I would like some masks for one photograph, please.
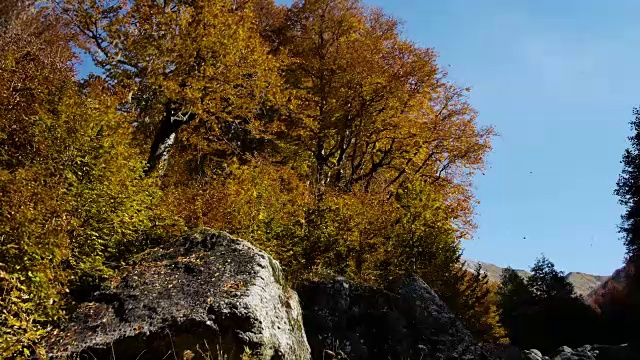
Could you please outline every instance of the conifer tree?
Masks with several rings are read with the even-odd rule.
[[[633,119],[630,123],[632,133],[628,138],[630,145],[625,151],[622,158],[623,169],[618,179],[614,193],[619,197],[619,202],[625,209],[618,229],[622,235],[626,249],[628,267],[635,269],[640,263],[640,108],[633,108]],[[629,301],[628,315],[636,324],[640,317],[640,273],[636,271],[631,273],[626,280],[625,288]],[[640,343],[640,338],[628,339],[635,343]]]

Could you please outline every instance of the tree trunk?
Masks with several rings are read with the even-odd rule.
[[[151,175],[157,168],[161,175],[164,173],[168,159],[170,150],[174,143],[178,131],[180,127],[192,121],[194,117],[194,114],[182,115],[175,115],[170,105],[165,106],[165,112],[154,138],[150,150],[149,156],[147,162],[147,167],[145,170],[145,175]]]

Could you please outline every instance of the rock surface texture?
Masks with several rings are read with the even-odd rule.
[[[334,359],[347,358],[351,360],[372,359],[489,359],[487,355],[474,341],[469,331],[464,327],[430,288],[420,279],[412,278],[399,284],[389,292],[367,287],[353,285],[340,277],[334,280],[314,282],[303,286],[298,289],[302,304],[305,329],[314,359]]]
[[[50,341],[52,358],[77,355],[91,359],[239,359],[250,352],[250,359],[310,359],[310,352],[302,322],[302,315],[297,295],[285,286],[280,265],[269,256],[242,240],[236,239],[225,233],[204,229],[183,238],[169,247],[155,249],[142,254],[134,267],[115,284],[108,289],[94,294],[91,302],[82,304],[62,333]]]

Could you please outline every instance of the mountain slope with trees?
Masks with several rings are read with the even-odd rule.
[[[590,299],[590,295],[606,282],[611,277],[609,276],[593,275],[580,272],[569,272],[564,275],[568,282],[572,284],[577,294],[587,299]],[[500,283],[503,268],[491,263],[484,262],[467,259],[462,259],[465,263],[466,268],[471,271],[479,264],[487,275],[490,281],[496,283]],[[514,269],[514,271],[524,278],[528,278],[531,274],[529,271],[520,269]]]

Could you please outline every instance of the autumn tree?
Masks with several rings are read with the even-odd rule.
[[[498,307],[497,285],[490,282],[487,275],[483,270],[480,263],[472,271],[468,270],[464,261],[459,258],[458,266],[454,267],[454,271],[450,272],[446,280],[441,283],[436,283],[434,289],[452,312],[457,316],[470,331],[476,340],[486,343],[502,343],[508,341],[506,333],[500,322]]]
[[[461,166],[476,171],[482,164],[482,159],[488,148],[488,140],[493,133],[491,128],[478,128],[475,122],[475,112],[465,100],[464,94],[467,89],[458,88],[446,81],[446,74],[436,64],[436,54],[432,49],[422,48],[401,39],[398,21],[376,9],[366,8],[360,1],[346,0],[313,0],[293,2],[290,18],[292,31],[289,54],[295,60],[286,68],[287,84],[299,94],[299,105],[283,118],[292,129],[300,148],[309,151],[314,162],[319,183],[347,189],[362,183],[369,189],[377,179],[387,178],[380,185],[388,188],[409,178],[411,174],[429,177],[456,175]]]
[[[356,281],[383,286],[403,276],[418,273],[439,292],[461,295],[458,311],[481,338],[495,337],[491,296],[485,276],[458,272],[462,241],[474,230],[472,177],[483,168],[494,129],[477,125],[475,111],[465,98],[468,90],[454,85],[437,65],[435,51],[404,40],[397,20],[356,0],[297,0],[289,7],[276,5],[272,0],[56,0],[53,6],[32,7],[29,1],[11,0],[0,11],[0,108],[4,116],[0,119],[0,242],[7,253],[0,263],[2,355],[38,350],[38,341],[54,322],[63,318],[70,299],[114,274],[129,256],[180,225],[215,227],[245,237],[281,260],[294,283],[325,272],[347,276]],[[76,77],[74,46],[87,51],[103,73],[80,82]]]
[[[443,276],[454,268],[460,248],[458,242],[472,231],[473,198],[470,186],[473,173],[482,168],[484,154],[490,150],[491,128],[480,128],[475,123],[475,112],[465,100],[465,91],[447,82],[445,73],[438,68],[434,51],[422,48],[403,40],[396,20],[357,1],[296,1],[287,11],[264,3],[253,8],[259,19],[269,18],[275,20],[261,24],[259,31],[274,58],[288,57],[278,63],[283,82],[279,94],[288,101],[272,103],[255,117],[256,127],[270,142],[269,150],[255,153],[250,162],[244,162],[218,156],[225,170],[185,182],[181,171],[178,179],[165,181],[167,192],[191,223],[219,227],[242,235],[274,253],[296,275],[306,274],[322,268],[370,283],[383,283],[403,274],[429,269],[428,283],[442,282]],[[288,204],[297,204],[301,211],[288,218],[279,216],[277,207],[259,205],[274,196]],[[269,174],[279,171],[286,183],[295,184],[295,193],[280,192],[281,187]],[[185,213],[193,203],[203,204],[199,221]],[[227,206],[237,213],[251,213],[256,215],[243,221],[226,210]],[[195,155],[177,139],[176,148],[187,157]],[[235,205],[229,193],[243,194],[244,202]],[[208,137],[209,147],[219,140]],[[183,162],[181,158],[173,156],[173,163]]]
[[[150,237],[163,219],[156,206],[160,195],[153,179],[143,179],[144,161],[131,145],[132,133],[131,119],[116,110],[123,94],[97,78],[81,83],[76,82],[73,66],[75,59],[71,44],[71,34],[66,30],[65,22],[47,7],[41,7],[15,19],[0,35],[0,90],[0,185],[0,246],[3,250],[0,262],[0,358],[10,358],[19,350],[24,357],[42,349],[40,339],[56,322],[64,317],[69,298],[79,286],[93,284],[109,276],[126,257],[126,252]]]
[[[303,251],[289,251],[293,263],[327,267],[368,279],[380,278],[385,266],[404,272],[434,263],[436,249],[446,249],[446,263],[453,267],[458,240],[471,232],[474,201],[469,183],[474,172],[481,169],[493,130],[476,126],[475,112],[465,100],[465,90],[450,84],[435,62],[435,52],[402,40],[397,21],[356,1],[335,0],[296,2],[287,10],[266,0],[241,3],[226,1],[161,3],[146,1],[112,3],[103,1],[75,2],[62,7],[77,27],[88,49],[111,83],[131,88],[140,132],[156,133],[149,162],[150,169],[165,153],[153,160],[158,149],[169,150],[168,140],[176,152],[164,182],[165,194],[190,224],[215,226],[242,234],[261,244],[274,244],[276,234]],[[241,180],[249,173],[259,177],[273,172],[256,168],[258,166],[287,174],[288,182],[300,185],[297,199],[282,197],[302,206],[304,219],[293,222],[267,213],[243,222],[213,201],[226,192],[223,186],[244,188],[243,194],[256,194],[256,199],[269,197],[258,189],[279,189],[268,179]],[[363,228],[372,203],[382,211],[375,236]],[[203,204],[198,217],[186,213],[193,202]],[[330,229],[342,221],[355,222],[352,227]],[[368,255],[392,248],[385,259]],[[263,140],[269,144],[267,151],[258,145]],[[338,250],[350,256],[337,256]],[[263,211],[278,211],[267,206]],[[237,205],[227,206],[241,212]]]
[[[253,128],[255,115],[267,107],[274,99],[278,84],[277,61],[268,54],[268,48],[261,38],[253,8],[254,2],[226,0],[166,1],[138,0],[134,1],[80,0],[59,2],[60,10],[70,18],[81,39],[80,46],[91,54],[93,60],[111,82],[131,91],[131,107],[136,113],[140,131],[150,142],[147,173],[151,172],[159,166],[165,167],[170,149],[178,139],[188,149],[180,156],[187,157],[199,165],[215,152],[241,152],[241,143],[231,135],[244,133]],[[179,135],[178,130],[188,124],[188,128]]]
[[[460,240],[469,237],[474,228],[472,176],[483,168],[494,129],[476,125],[476,112],[466,100],[467,89],[452,84],[436,62],[436,52],[404,40],[397,20],[356,0],[298,0],[289,7],[276,6],[271,0],[153,1],[68,0],[58,6],[72,22],[80,39],[78,45],[91,53],[110,85],[128,89],[132,100],[119,108],[135,117],[139,142],[150,146],[147,174],[159,166],[167,169],[162,178],[163,200],[189,226],[211,226],[240,235],[277,256],[295,280],[327,271],[379,286],[417,271],[435,288],[446,283],[448,274],[459,266]],[[485,296],[482,286],[473,286],[468,289]],[[169,148],[174,154],[167,162]]]
[[[24,16],[31,4],[32,5],[33,1],[29,0],[6,0],[0,8],[0,30],[5,30],[10,28],[14,21],[16,21],[19,17]]]
[[[447,81],[445,72],[437,66],[435,50],[421,47],[402,39],[398,21],[376,9],[364,6],[359,0],[311,0],[293,2],[288,19],[289,30],[282,42],[292,60],[284,69],[285,84],[293,100],[276,123],[282,131],[282,143],[289,144],[290,158],[304,161],[318,192],[327,187],[348,191],[357,187],[367,192],[383,193],[390,197],[399,189],[420,182],[447,194],[446,201],[455,216],[462,238],[473,228],[471,219],[473,200],[469,185],[472,175],[482,168],[484,156],[490,149],[489,141],[494,132],[492,128],[481,128],[475,122],[475,111],[466,101],[465,94],[468,89],[459,88]]]
[[[597,288],[595,292],[591,294],[590,302],[598,312],[601,318],[601,334],[602,342],[613,344],[618,344],[627,342],[632,339],[628,330],[635,326],[634,319],[629,315],[633,310],[632,300],[627,291],[626,280],[624,276],[616,277],[615,273],[614,275]],[[627,264],[626,268],[630,267]],[[616,275],[623,275],[619,273]]]

